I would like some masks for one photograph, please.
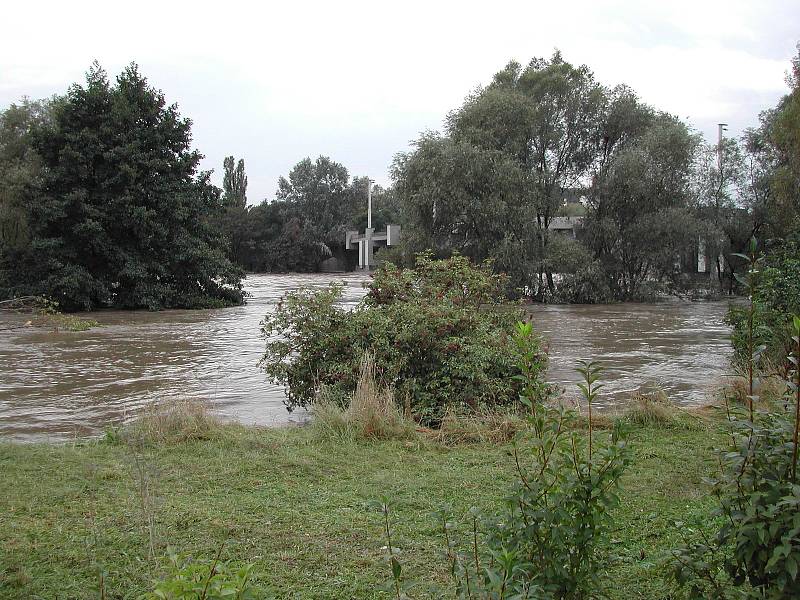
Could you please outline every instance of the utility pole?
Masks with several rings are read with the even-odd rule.
[[[367,181],[368,181],[367,185],[368,193],[368,221],[367,228],[372,229],[372,206],[371,195],[372,185],[375,181],[368,178]]]
[[[717,149],[718,159],[718,168],[721,176],[722,167],[723,149],[723,132],[727,130],[727,123],[718,123],[718,145]]]

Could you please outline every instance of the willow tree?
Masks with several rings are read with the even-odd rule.
[[[589,211],[586,224],[587,242],[602,265],[614,298],[621,300],[632,300],[641,297],[643,284],[650,280],[665,280],[678,285],[682,272],[681,257],[695,247],[706,226],[690,209],[691,187],[691,169],[698,140],[681,121],[674,117],[641,106],[634,111],[640,114],[636,127],[626,126],[624,137],[615,137],[610,126],[604,127],[604,151],[593,176],[593,183],[589,193]]]
[[[438,139],[425,135],[417,144],[416,152],[398,157],[394,172],[397,191],[405,203],[427,209],[411,215],[410,223],[417,229],[427,229],[439,240],[461,236],[476,258],[495,258],[499,266],[510,272],[517,285],[541,298],[554,291],[550,225],[562,206],[565,189],[585,185],[590,168],[596,160],[598,145],[598,128],[606,101],[604,89],[586,66],[574,67],[557,52],[549,59],[533,59],[525,68],[513,61],[495,75],[491,83],[468,97],[462,106],[448,117],[446,135]],[[444,222],[446,213],[453,222]]]
[[[521,204],[524,208],[522,215],[531,215],[535,238],[537,273],[537,296],[544,297],[545,283],[550,294],[555,291],[551,268],[548,258],[551,235],[549,227],[563,203],[565,189],[583,186],[597,155],[599,125],[603,118],[606,96],[604,88],[596,82],[590,69],[584,65],[576,67],[564,60],[559,51],[549,59],[535,58],[525,68],[513,61],[495,76],[490,86],[469,97],[461,109],[449,117],[448,129],[454,139],[466,141],[481,148],[499,151],[513,160],[525,177],[525,189]]]
[[[0,112],[0,255],[23,248],[30,240],[30,231],[26,214],[26,207],[39,193],[43,176],[41,162],[37,154],[32,149],[32,133],[47,122],[52,116],[51,102],[24,99]],[[2,276],[0,276],[0,286],[2,286]]]

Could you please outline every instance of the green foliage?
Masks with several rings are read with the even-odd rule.
[[[688,589],[693,596],[724,598],[749,597],[777,600],[797,598],[800,594],[800,485],[797,478],[798,434],[800,423],[800,317],[794,316],[792,322],[794,350],[790,361],[794,369],[787,379],[788,388],[793,392],[794,410],[781,410],[758,414],[756,422],[751,407],[749,418],[739,419],[736,414],[730,414],[730,443],[720,454],[721,474],[712,484],[719,506],[713,515],[719,527],[713,537],[707,536],[700,542],[695,540],[675,552],[675,578],[680,585]],[[791,401],[787,395],[787,405],[791,407]]]
[[[697,141],[685,124],[670,116],[656,113],[633,98],[622,97],[617,102],[631,103],[631,109],[640,113],[635,131],[619,132],[616,137],[610,137],[589,196],[589,216],[586,222],[587,242],[599,260],[614,298],[620,300],[634,300],[649,296],[645,287],[650,280],[678,283],[682,271],[679,259],[686,251],[695,247],[701,230],[700,224],[688,208],[690,167]]]
[[[774,234],[781,237],[800,230],[800,196],[797,191],[800,187],[800,45],[798,45],[798,52],[792,61],[792,66],[787,79],[791,92],[782,98],[773,110],[761,114],[762,122],[760,136],[766,152],[769,167],[768,174],[769,178],[770,200],[767,206],[767,225]]]
[[[608,280],[607,274],[599,260],[592,260],[573,273],[566,276],[559,287],[558,297],[564,301],[574,303],[593,304],[614,302],[615,297]]]
[[[247,187],[247,177],[245,173],[244,159],[240,159],[234,168],[234,156],[229,156],[224,159],[223,194],[223,205],[244,208],[247,203],[246,191]]]
[[[354,216],[360,205],[366,203],[366,197],[359,198],[351,186],[349,174],[344,166],[324,156],[320,156],[316,161],[306,158],[293,167],[287,178],[280,177],[276,199],[291,203],[295,208],[295,215],[302,223],[308,238],[329,248],[328,255],[335,250],[343,248],[348,224],[354,221]]]
[[[720,526],[715,535],[699,542],[695,541],[675,551],[676,563],[675,577],[678,583],[689,589],[692,597],[734,598],[739,597],[754,597],[776,599],[796,598],[800,592],[800,487],[791,479],[793,420],[785,413],[760,414],[757,422],[731,420],[731,444],[721,452],[722,473],[713,483],[713,492],[720,504],[714,516]]]
[[[314,402],[320,388],[344,402],[355,391],[364,352],[374,353],[378,380],[394,390],[398,402],[409,406],[414,417],[426,424],[437,424],[448,408],[476,408],[515,403],[517,382],[511,378],[518,372],[510,341],[518,314],[504,298],[504,279],[491,274],[488,264],[476,268],[462,255],[438,262],[425,254],[418,256],[416,269],[401,269],[389,263],[377,271],[364,301],[351,311],[337,305],[342,290],[335,286],[319,291],[301,290],[287,295],[272,314],[266,316],[261,330],[268,341],[262,365],[269,377],[288,387],[288,408],[306,406]],[[545,353],[537,346],[536,358],[541,374],[546,363]]]
[[[141,600],[260,600],[273,597],[251,583],[253,567],[249,565],[235,570],[228,563],[219,561],[222,547],[213,562],[198,561],[178,555],[173,551],[169,551],[170,568],[167,576],[157,583],[153,591],[141,596]]]
[[[552,237],[549,226],[562,207],[565,192],[587,175],[596,155],[598,126],[603,114],[604,92],[587,66],[572,66],[557,52],[549,59],[534,58],[525,67],[513,61],[495,75],[490,85],[467,97],[463,105],[447,118],[447,137],[424,135],[417,143],[415,152],[399,156],[392,171],[396,189],[406,208],[407,234],[418,247],[429,248],[442,257],[457,251],[477,260],[494,259],[496,268],[510,274],[512,287],[541,299],[555,292],[550,247]]]
[[[45,298],[40,298],[37,307],[34,311],[40,318],[41,324],[51,327],[56,331],[63,330],[75,332],[86,331],[99,325],[97,321],[90,319],[83,319],[74,315],[64,314],[59,309],[58,303]]]
[[[521,203],[525,193],[522,174],[517,165],[500,151],[478,147],[464,141],[428,134],[416,141],[413,153],[398,156],[393,166],[396,192],[402,200],[405,219],[411,226],[404,230],[405,243],[412,247],[432,250],[440,258],[457,252],[476,261],[482,261],[496,255],[495,246],[509,234],[515,242],[524,225],[533,215],[527,213]],[[515,281],[515,285],[522,285],[523,281]],[[516,252],[521,248],[515,244]]]
[[[25,206],[27,199],[39,194],[43,176],[41,161],[31,147],[33,132],[43,126],[52,118],[52,102],[36,102],[24,100],[18,104],[13,104],[4,111],[0,112],[0,257],[4,252],[24,247],[30,241],[30,229]],[[0,286],[4,276],[0,271]]]
[[[490,84],[474,93],[448,117],[446,136],[424,134],[411,153],[399,155],[392,170],[396,191],[403,203],[406,224],[405,239],[415,247],[428,248],[443,257],[457,251],[476,260],[492,259],[496,269],[509,275],[513,291],[537,298],[584,302],[652,299],[654,282],[666,282],[673,290],[687,287],[686,266],[696,265],[697,240],[718,232],[693,211],[690,178],[698,139],[683,122],[643,104],[632,90],[622,85],[609,90],[596,82],[589,67],[571,65],[557,51],[550,59],[534,59],[524,67],[514,61],[496,74]],[[570,206],[585,214],[579,238],[567,246],[549,229],[554,219]],[[586,196],[587,204],[563,205],[566,198]]]
[[[603,592],[600,577],[603,564],[602,541],[614,525],[609,511],[619,504],[619,481],[632,457],[619,424],[598,446],[592,426],[592,407],[603,384],[598,383],[602,370],[596,362],[581,362],[578,370],[584,379],[579,386],[588,408],[589,433],[585,438],[576,431],[577,415],[563,407],[553,407],[542,402],[537,361],[538,341],[530,324],[517,323],[513,344],[518,361],[521,401],[529,410],[528,428],[518,436],[513,452],[518,479],[513,491],[505,500],[506,511],[485,518],[474,508],[468,512],[467,535],[460,534],[451,508],[440,510],[439,518],[446,545],[446,555],[457,598],[504,599],[577,599],[595,597]],[[399,562],[394,577],[400,598]],[[384,501],[384,513],[388,538],[388,504]]]
[[[71,85],[66,95],[51,102],[49,119],[31,118],[25,138],[26,155],[34,155],[41,168],[32,184],[18,189],[27,234],[25,243],[6,248],[0,255],[0,296],[42,295],[54,298],[65,311],[111,306],[125,308],[214,307],[242,302],[240,274],[224,256],[223,242],[209,220],[219,206],[218,190],[208,183],[208,173],[197,173],[201,154],[191,149],[191,121],[180,116],[176,105],[167,105],[164,94],[150,86],[134,64],[126,68],[112,85],[96,63],[87,75],[86,85]]]
[[[344,248],[346,232],[350,230],[363,230],[367,223],[367,177],[350,177],[346,167],[322,155],[314,161],[307,158],[296,164],[286,178],[280,177],[276,198],[253,206],[245,206],[246,177],[242,160],[234,169],[232,156],[226,159],[223,207],[215,218],[227,241],[231,260],[248,271],[259,272],[317,272],[322,261],[334,257],[345,267],[353,267],[357,258],[354,252],[346,253]],[[392,191],[373,185],[373,225],[377,230],[398,221],[400,215]]]
[[[601,589],[600,575],[603,562],[601,540],[609,533],[613,522],[609,511],[619,503],[618,482],[631,458],[626,444],[618,423],[608,439],[596,440],[592,425],[592,405],[601,386],[597,384],[601,371],[597,363],[585,363],[579,368],[585,380],[580,386],[589,410],[589,431],[586,439],[575,432],[575,415],[565,409],[535,404],[530,420],[530,433],[523,437],[515,456],[518,468],[519,484],[507,501],[508,513],[497,518],[494,527],[488,531],[487,543],[495,552],[502,551],[509,553],[518,561],[518,577],[540,587],[549,596],[555,598],[584,598],[597,594]]]
[[[788,364],[786,357],[792,352],[791,331],[791,315],[800,313],[800,241],[790,238],[769,249],[766,255],[760,258],[752,273],[752,285],[744,281],[748,294],[752,296],[752,314],[753,348],[761,348],[760,359],[764,367],[773,367],[785,375]],[[732,305],[725,320],[733,326],[732,341],[735,353],[734,360],[740,365],[745,364],[748,356],[748,333],[750,329],[750,306],[743,308]]]

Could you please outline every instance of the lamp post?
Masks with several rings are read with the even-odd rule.
[[[367,228],[370,229],[372,228],[372,206],[371,195],[372,185],[374,182],[374,180],[368,178],[367,188],[368,194],[368,221]]]
[[[727,130],[727,123],[718,123],[718,146],[717,150],[718,158],[718,168],[721,176],[722,165],[723,149],[723,132]]]

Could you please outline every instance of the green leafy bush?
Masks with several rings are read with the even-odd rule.
[[[761,358],[763,365],[785,372],[788,365],[785,358],[791,353],[791,314],[800,314],[800,241],[788,239],[759,259],[757,267],[752,275],[753,328],[755,335],[755,347],[764,346]],[[732,341],[735,352],[734,360],[740,365],[748,359],[748,308],[732,306],[725,320],[733,326]]]
[[[510,338],[520,312],[504,298],[504,278],[492,274],[488,265],[474,266],[462,255],[438,261],[422,253],[414,269],[401,269],[389,263],[376,272],[365,299],[352,311],[340,306],[341,288],[334,286],[319,291],[301,290],[288,294],[262,324],[262,332],[268,341],[261,365],[270,378],[288,387],[288,409],[312,404],[324,386],[327,397],[338,397],[343,404],[351,397],[359,377],[362,358],[367,351],[374,355],[377,379],[394,391],[395,397],[415,418],[426,424],[438,424],[447,409],[474,409],[517,402],[518,371]],[[547,357],[536,340],[535,353],[539,378],[543,375]]]
[[[675,579],[692,597],[725,598],[753,597],[780,600],[800,597],[800,484],[797,478],[798,448],[798,433],[800,423],[800,317],[794,316],[792,321],[794,350],[789,362],[795,368],[787,380],[792,399],[787,395],[786,410],[761,413],[741,420],[733,413],[730,418],[731,433],[729,446],[720,453],[721,475],[713,482],[713,492],[720,504],[707,524],[717,524],[717,530],[713,536],[705,534],[702,540],[693,540],[675,551]]]
[[[141,600],[261,600],[274,597],[251,583],[252,569],[251,565],[236,569],[218,559],[220,552],[213,561],[195,561],[170,551],[170,567],[167,576],[156,584],[153,591],[142,596]]]
[[[610,510],[619,503],[618,490],[620,479],[630,461],[631,454],[619,424],[599,439],[592,427],[592,406],[597,397],[601,368],[595,363],[583,363],[579,369],[584,378],[580,387],[588,406],[588,435],[578,431],[576,414],[562,406],[554,407],[542,402],[538,394],[537,370],[529,367],[529,357],[536,352],[538,343],[529,324],[519,323],[513,343],[519,362],[522,401],[530,410],[527,430],[521,433],[513,451],[519,482],[505,501],[506,510],[485,518],[475,508],[469,511],[466,527],[461,528],[448,508],[440,512],[440,522],[446,545],[447,557],[457,598],[504,599],[580,599],[602,595],[600,576],[603,564],[602,539],[610,532],[613,522]],[[396,598],[403,598],[402,568],[389,543],[391,564]],[[388,501],[382,500],[382,509],[387,540],[389,536]]]
[[[719,526],[716,533],[701,540],[694,540],[675,551],[675,577],[678,583],[689,591],[690,597],[725,598],[752,597],[776,599],[800,598],[800,486],[790,478],[794,424],[787,414],[774,413],[760,416],[757,425],[746,421],[732,421],[732,438],[730,446],[721,452],[722,470],[720,477],[714,481],[713,492],[720,502],[712,517]]]

